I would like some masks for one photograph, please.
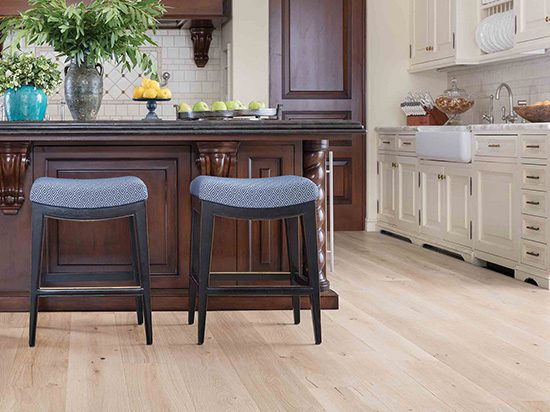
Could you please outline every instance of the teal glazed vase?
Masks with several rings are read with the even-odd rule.
[[[8,89],[4,94],[4,105],[6,117],[8,121],[43,121],[45,117],[47,105],[47,96],[43,90],[30,85],[24,85],[16,90],[12,88]]]

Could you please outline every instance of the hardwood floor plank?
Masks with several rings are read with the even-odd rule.
[[[67,400],[67,411],[90,410],[101,410],[122,412],[131,410],[128,395],[119,342],[116,331],[116,322],[114,313],[104,313],[99,316],[94,313],[73,313],[70,331],[70,351],[68,373]]]
[[[323,312],[323,345],[314,346],[310,311],[302,311],[302,324],[293,325],[291,311],[269,312],[209,312],[205,345],[196,345],[197,325],[188,326],[186,313],[154,312],[154,345],[146,346],[143,327],[137,325],[135,313],[40,313],[36,349],[27,348],[28,314],[0,314],[0,411],[86,411],[90,410],[143,411],[257,411],[262,410],[393,411],[550,411],[550,293],[504,276],[386,236],[356,232],[336,234],[336,272],[330,275],[332,287],[340,293],[340,310]]]
[[[1,384],[7,388],[0,400],[0,411],[28,411],[32,410],[51,411],[66,411],[65,405],[67,394],[67,378],[71,313],[40,313],[38,319],[38,326],[36,347],[32,348],[28,347],[27,323],[22,327],[14,362],[7,374],[9,378]]]

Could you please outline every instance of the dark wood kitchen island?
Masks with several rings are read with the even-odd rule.
[[[190,245],[190,206],[189,183],[200,174],[249,178],[296,174],[308,177],[322,189],[323,194],[318,204],[318,250],[324,309],[338,308],[338,294],[331,289],[326,273],[326,251],[325,168],[329,141],[347,140],[357,136],[366,137],[362,124],[348,121],[223,121],[191,122],[162,121],[158,122],[104,122],[84,123],[62,122],[24,123],[0,122],[0,311],[27,311],[31,260],[31,206],[28,197],[33,180],[42,176],[66,178],[95,178],[131,175],[140,177],[148,185],[150,196],[148,204],[153,303],[155,310],[183,310],[187,305]],[[114,273],[130,270],[130,249],[127,222],[122,220],[106,223],[50,222],[47,233],[47,246],[43,267],[53,280],[46,286],[54,286],[79,273],[102,272],[116,284]],[[212,270],[219,272],[252,271],[270,272],[287,270],[286,248],[282,222],[250,222],[219,219],[216,223]],[[101,298],[91,299],[59,298],[42,301],[41,310],[133,310],[133,298]],[[291,309],[291,298],[258,297],[214,298],[208,303],[211,309]]]

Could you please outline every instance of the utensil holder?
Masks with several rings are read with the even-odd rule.
[[[407,116],[407,126],[428,126],[432,125],[435,126],[439,126],[443,125],[448,121],[448,117],[445,113],[441,112],[438,108],[435,107],[427,114],[423,116]]]

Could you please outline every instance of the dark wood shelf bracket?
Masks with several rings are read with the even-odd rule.
[[[0,143],[0,211],[5,215],[17,215],[25,200],[25,194],[24,185],[27,169],[30,163],[30,143]]]
[[[197,67],[204,68],[209,60],[209,52],[212,39],[212,34],[215,29],[211,20],[194,20],[191,25],[190,29],[194,52],[194,59]]]

